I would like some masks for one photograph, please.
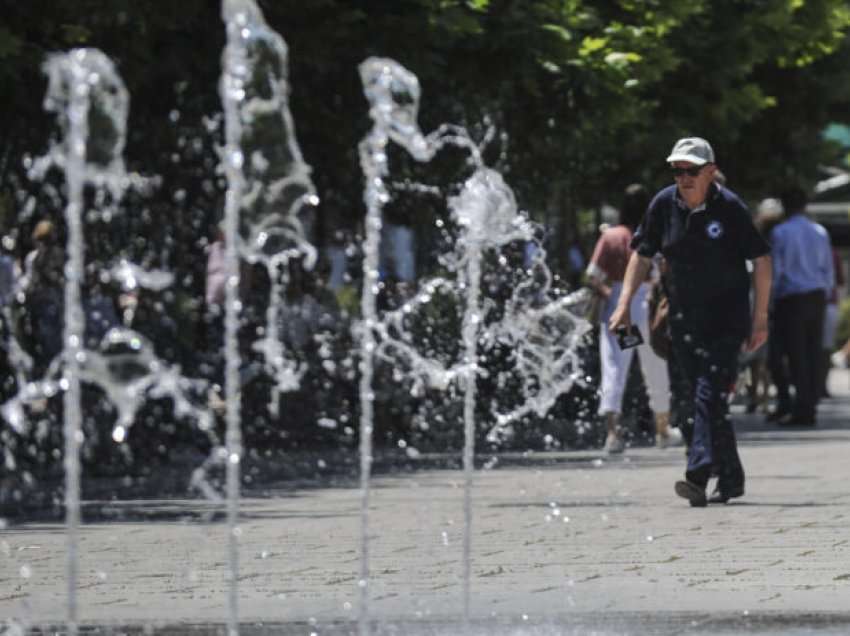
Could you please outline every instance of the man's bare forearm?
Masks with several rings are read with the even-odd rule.
[[[624,279],[622,291],[617,305],[628,307],[638,288],[646,279],[652,263],[651,259],[640,255],[636,252],[633,252],[628,264]]]
[[[752,279],[753,289],[753,311],[750,337],[744,350],[751,351],[756,350],[766,342],[768,337],[768,309],[772,279],[772,262],[769,254],[758,258],[753,261],[753,275]]]
[[[753,284],[754,289],[753,320],[767,319],[768,310],[772,280],[772,261],[770,255],[765,255],[758,258],[753,261]]]

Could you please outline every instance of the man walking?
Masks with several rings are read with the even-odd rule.
[[[807,200],[804,190],[793,185],[782,194],[782,202],[788,218],[774,229],[772,235],[772,254],[775,280],[774,291],[775,330],[788,361],[790,377],[795,393],[790,413],[778,412],[776,420],[779,425],[816,426],[816,406],[820,398],[821,384],[820,362],[823,325],[827,298],[834,285],[834,267],[829,236],[823,227],[807,218],[804,212]]]
[[[669,264],[665,282],[670,304],[670,329],[674,355],[687,378],[694,405],[692,430],[689,435],[686,479],[675,484],[675,492],[695,506],[705,506],[709,501],[722,503],[744,494],[744,474],[728,409],[728,394],[736,379],[738,354],[745,341],[748,352],[756,349],[767,340],[771,271],[770,248],[755,227],[743,202],[731,191],[715,182],[716,165],[713,149],[705,139],[693,137],[678,140],[668,158],[676,184],[660,190],[652,200],[631,244],[633,249],[619,302],[608,323],[611,331],[630,327],[630,300],[646,276],[654,256],[660,252]],[[713,470],[718,476],[717,490],[710,500],[706,497],[706,487]],[[749,304],[750,278],[746,265],[747,260],[753,260],[754,304]]]

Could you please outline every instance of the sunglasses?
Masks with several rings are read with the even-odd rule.
[[[697,177],[702,169],[706,166],[704,165],[700,166],[696,166],[685,168],[681,168],[673,167],[671,168],[673,176],[676,177],[687,175],[691,177]]]

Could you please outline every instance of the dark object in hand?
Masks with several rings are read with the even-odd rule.
[[[633,324],[627,329],[623,327],[616,330],[616,335],[619,346],[622,350],[635,347],[643,343],[643,338],[640,331],[636,325]]]

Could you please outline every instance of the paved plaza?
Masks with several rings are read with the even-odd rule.
[[[747,496],[732,503],[694,510],[673,494],[673,483],[684,471],[683,449],[634,448],[621,457],[607,458],[598,451],[516,454],[492,458],[475,474],[472,549],[472,624],[575,625],[575,633],[593,633],[580,625],[607,625],[610,633],[689,633],[685,626],[717,623],[708,633],[737,633],[742,627],[798,619],[805,625],[850,632],[850,372],[834,370],[829,380],[834,397],[822,403],[820,425],[814,429],[781,429],[764,423],[762,415],[735,414],[747,477]],[[227,621],[226,526],[221,515],[208,519],[209,507],[196,500],[87,501],[88,521],[81,530],[79,601],[81,623],[92,625],[222,625]],[[294,487],[288,483],[247,492],[241,503],[239,583],[240,617],[248,633],[265,625],[289,626],[269,633],[317,633],[356,621],[359,603],[360,492],[355,481]],[[423,469],[375,475],[371,509],[371,615],[382,623],[408,625],[396,633],[420,633],[410,625],[458,625],[462,615],[463,475],[457,470],[430,468],[426,457]],[[0,534],[0,616],[27,624],[61,624],[65,615],[65,531],[62,523],[12,520]],[[459,628],[447,627],[438,633],[458,633]],[[550,633],[574,633],[553,626]]]

